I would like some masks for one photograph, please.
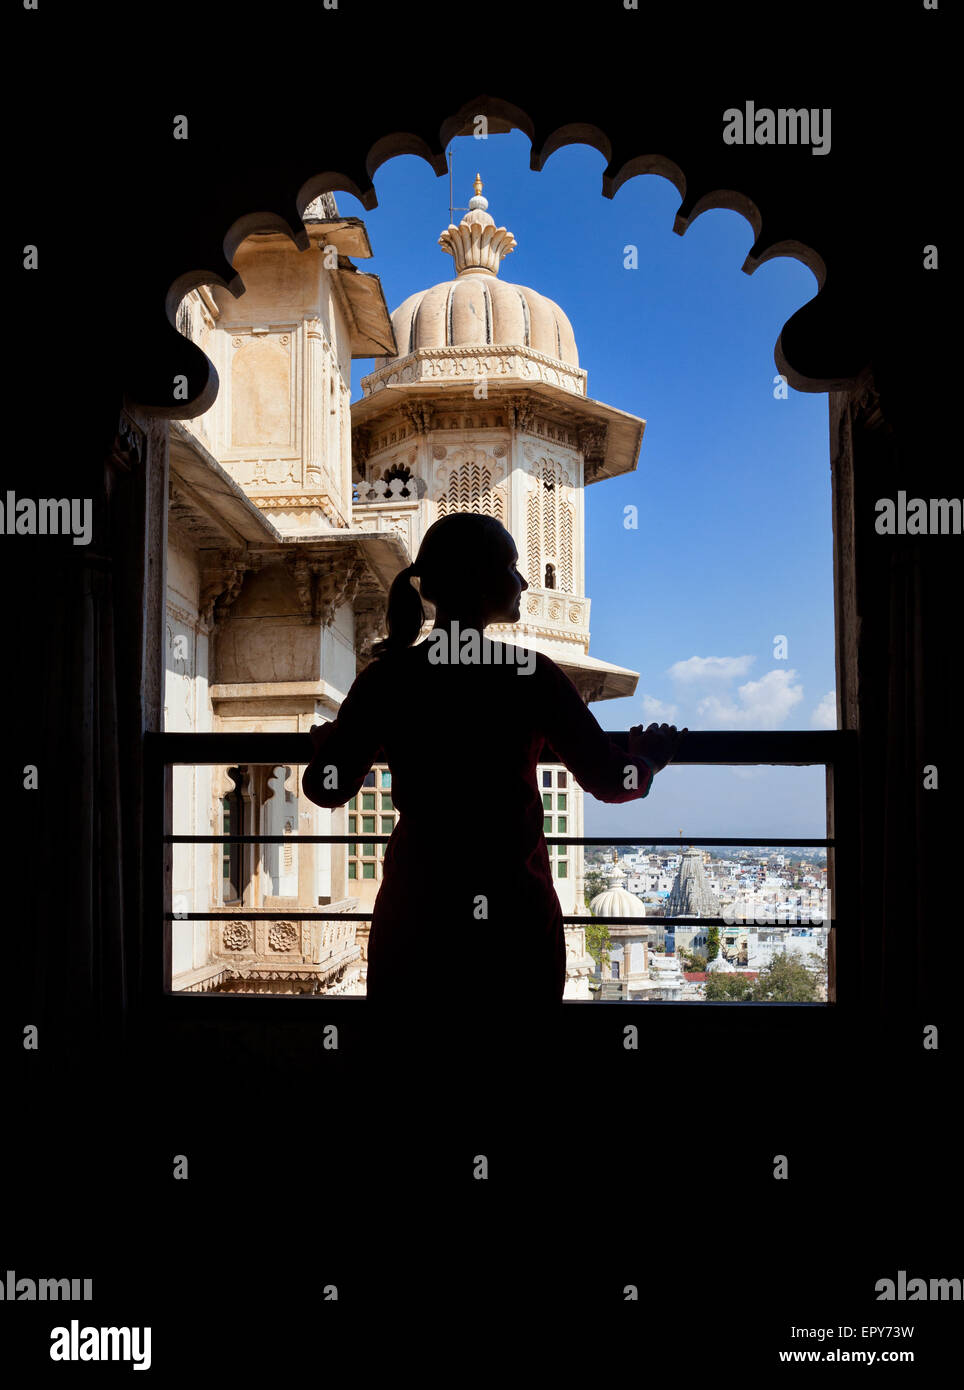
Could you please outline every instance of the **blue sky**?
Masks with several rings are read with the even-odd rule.
[[[647,420],[636,472],[589,486],[586,493],[587,590],[592,605],[590,654],[640,672],[636,695],[590,706],[604,729],[662,720],[695,729],[806,729],[835,727],[831,498],[827,396],[788,391],[788,399],[774,399],[774,344],[785,320],[818,291],[813,273],[794,259],[777,259],[748,277],[740,268],[754,238],[745,219],[729,211],[706,212],[681,238],[671,230],[680,195],[668,181],[654,176],[631,179],[610,201],[600,194],[605,158],[587,146],[565,147],[537,175],[529,169],[529,141],[517,130],[508,135],[453,140],[455,206],[466,207],[480,171],[491,215],[514,234],[518,246],[502,262],[500,278],[529,286],[559,302],[571,321],[590,396]],[[585,834],[655,835],[824,836],[824,769],[669,768],[659,775],[647,800],[614,807],[586,798]],[[364,218],[375,255],[357,268],[379,275],[391,311],[413,291],[453,278],[453,261],[436,243],[449,218],[449,184],[420,159],[406,155],[381,166],[374,179],[379,206],[369,213],[350,194],[336,193],[340,212]],[[353,362],[352,400],[372,362]],[[625,529],[625,506],[639,508],[639,529]],[[624,267],[626,246],[636,246],[638,270]],[[787,658],[774,655],[778,636],[786,638]]]

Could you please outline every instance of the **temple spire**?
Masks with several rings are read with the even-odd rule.
[[[701,850],[691,845],[682,857],[666,907],[665,916],[719,916],[719,902],[705,879]]]

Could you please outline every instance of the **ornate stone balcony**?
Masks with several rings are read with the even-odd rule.
[[[589,642],[589,627],[590,599],[555,589],[530,587],[522,596],[521,607],[521,624],[534,632],[542,631],[547,635],[577,638]]]
[[[427,490],[424,481],[413,475],[408,478],[396,477],[387,482],[381,478],[370,484],[365,481],[353,483],[352,492],[353,516],[369,505],[393,504],[397,502],[416,504],[419,498]]]
[[[348,993],[357,982],[362,962],[362,951],[356,940],[356,922],[334,916],[330,920],[287,921],[280,910],[278,920],[218,920],[210,923],[212,957],[220,968],[215,980],[205,980],[202,989],[226,992],[232,989],[247,993]],[[332,907],[334,912],[355,910],[358,900],[354,897]],[[187,988],[199,989],[196,982]]]
[[[419,514],[418,492],[425,493],[425,483],[414,477],[407,480],[397,477],[388,482],[380,479],[373,484],[364,482],[353,484],[352,511],[352,526],[357,529],[373,532],[390,532],[399,536],[412,556],[416,553],[420,539],[418,524]]]

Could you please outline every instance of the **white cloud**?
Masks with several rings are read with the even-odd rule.
[[[803,698],[803,686],[791,684],[797,675],[797,671],[776,669],[769,672],[758,681],[745,683],[737,689],[737,702],[714,696],[705,697],[697,707],[697,712],[704,724],[716,725],[722,728],[738,728],[763,729],[777,727]]]
[[[836,693],[834,689],[825,694],[811,714],[810,721],[812,726],[822,729],[837,729]]]
[[[674,704],[667,704],[648,694],[643,694],[641,701],[643,715],[646,722],[671,722],[678,717],[678,706]]]
[[[708,680],[727,680],[746,675],[755,659],[751,654],[737,657],[702,657],[694,656],[684,661],[679,661],[669,668],[668,672],[675,680],[687,683],[700,682]]]

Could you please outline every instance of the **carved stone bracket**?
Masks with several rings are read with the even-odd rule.
[[[145,454],[145,437],[143,431],[123,410],[120,415],[116,433],[111,452],[111,461],[117,466],[129,469],[143,462]]]
[[[535,411],[535,404],[530,396],[512,396],[509,400],[507,409],[510,426],[521,431],[527,431],[531,429],[533,424]]]
[[[122,411],[119,418],[117,429],[113,443],[105,461],[104,479],[106,498],[110,500],[116,475],[120,473],[128,473],[143,464],[146,456],[146,441],[144,433],[128,415]]]
[[[356,605],[354,612],[355,620],[355,642],[356,662],[360,666],[370,660],[372,645],[384,636],[384,599],[380,606],[382,611],[372,605],[361,609]]]
[[[365,568],[364,562],[356,557],[351,561],[347,570],[340,574],[333,569],[326,572],[320,579],[320,617],[324,626],[328,626],[334,619],[337,608],[346,603],[353,603]]]
[[[424,434],[430,431],[433,427],[435,411],[433,406],[429,403],[421,402],[403,402],[401,409],[415,430],[417,434]]]
[[[585,463],[585,476],[587,480],[594,476],[604,461],[608,431],[608,426],[584,426],[579,430],[578,437],[580,449],[583,454]]]
[[[215,558],[207,561],[202,570],[199,611],[203,620],[215,628],[221,622],[240,591],[246,572],[261,569],[262,559],[260,554],[238,549],[218,551]]]
[[[320,623],[328,627],[334,619],[337,609],[344,604],[353,602],[366,569],[364,561],[356,555],[346,562],[333,556],[307,556],[289,553],[284,557],[291,570],[296,588],[303,621],[307,625]]]
[[[245,791],[249,773],[241,773],[237,767],[215,766],[212,775],[212,800],[213,804],[212,817],[220,815],[220,806],[224,798],[239,790]],[[220,833],[218,829],[212,833]]]

